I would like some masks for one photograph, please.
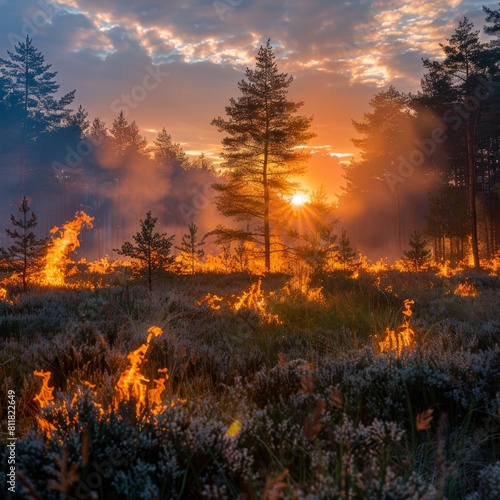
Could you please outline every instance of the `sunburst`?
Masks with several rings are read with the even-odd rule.
[[[292,205],[297,206],[301,206],[309,202],[310,202],[310,198],[308,194],[301,192],[297,192],[299,193],[296,193],[292,196],[290,201]]]

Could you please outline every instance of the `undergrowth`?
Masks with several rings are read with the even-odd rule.
[[[8,291],[6,300],[0,301],[0,331],[1,419],[6,422],[7,390],[16,390],[16,445],[17,491],[11,498],[104,498],[108,499],[163,498],[460,498],[483,499],[500,497],[500,332],[498,279],[473,280],[476,296],[456,295],[460,278],[439,278],[424,272],[416,276],[388,271],[377,276],[362,272],[356,278],[339,274],[316,277],[307,287],[298,288],[286,275],[199,275],[170,278],[151,295],[139,284],[60,290],[37,290],[26,295]],[[128,354],[142,345],[152,324],[163,330],[163,335],[152,338],[141,370],[149,384],[166,368],[161,412],[147,405],[139,411],[134,398],[116,403],[116,383],[129,364]],[[34,398],[40,391],[41,381],[34,370],[51,371],[52,404],[41,410]],[[386,336],[399,330],[402,324],[411,329],[411,343],[392,350]],[[2,453],[1,472],[7,472],[6,453]],[[40,429],[41,419],[52,427],[50,432]]]

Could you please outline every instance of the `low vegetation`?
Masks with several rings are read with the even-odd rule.
[[[81,264],[65,288],[40,288],[21,294],[22,285],[6,285],[0,304],[0,352],[1,400],[7,402],[7,390],[17,391],[17,444],[18,498],[147,498],[466,498],[475,499],[498,498],[500,491],[500,363],[499,334],[500,280],[496,276],[457,274],[439,277],[435,271],[407,272],[381,267],[374,273],[365,264],[352,271],[322,272],[302,280],[286,274],[206,273],[164,276],[150,294],[147,283],[125,279],[121,268],[109,266],[105,275]],[[7,461],[2,457],[2,474]]]

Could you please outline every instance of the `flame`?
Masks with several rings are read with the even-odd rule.
[[[476,297],[480,294],[476,288],[473,284],[469,283],[467,279],[464,283],[459,283],[455,289],[454,294],[463,297]]]
[[[415,301],[407,299],[404,302],[405,310],[403,311],[404,319],[403,323],[399,327],[399,331],[398,333],[386,327],[386,337],[384,341],[379,342],[381,352],[395,351],[397,357],[401,356],[403,348],[410,348],[414,343],[414,332],[410,325],[410,318],[413,314],[411,308]]]
[[[69,253],[79,247],[80,244],[78,238],[79,233],[84,226],[92,227],[93,217],[88,216],[85,212],[81,211],[75,214],[75,220],[67,222],[60,229],[56,226],[50,231],[53,235],[59,232],[58,238],[52,240],[45,259],[45,265],[42,271],[42,280],[43,284],[51,286],[63,286],[65,282],[66,266],[70,261],[69,257]]]
[[[7,289],[0,287],[0,301],[7,302],[5,303],[13,304],[13,302],[7,298]]]
[[[223,297],[219,296],[215,294],[208,293],[208,294],[204,296],[201,300],[196,302],[197,305],[201,305],[204,303],[206,303],[210,309],[215,310],[220,310],[221,308],[221,304],[224,300]]]
[[[261,278],[257,282],[251,285],[250,288],[241,295],[233,306],[234,310],[239,311],[242,307],[249,309],[254,310],[258,312],[265,312],[265,301],[263,293],[261,289]]]
[[[150,381],[141,374],[140,368],[145,359],[150,343],[153,338],[163,334],[162,329],[156,326],[148,328],[148,336],[146,342],[137,349],[127,354],[131,366],[122,373],[115,387],[116,392],[113,401],[113,408],[117,410],[120,402],[132,400],[136,401],[136,410],[138,417],[148,404],[152,414],[159,414],[165,407],[162,402],[162,394],[166,388],[165,383],[168,379],[167,368],[159,369],[158,373],[163,375],[153,380],[154,387],[148,390],[146,383]],[[35,396],[34,400],[38,401],[41,409],[53,404],[54,399],[53,392],[54,388],[49,386],[51,371],[35,371],[34,374],[43,378],[43,383],[39,394]],[[43,417],[37,416],[37,420],[42,431],[48,436],[57,429]],[[82,394],[82,387],[78,386],[69,406],[74,406]],[[171,406],[178,403],[185,403],[185,399],[175,397],[170,402]],[[94,405],[98,408],[101,416],[105,415],[105,411],[100,403],[94,401]],[[94,385],[86,381],[82,385],[89,387],[97,395]],[[67,399],[61,402],[62,407],[67,405]],[[74,417],[77,421],[79,417]]]
[[[152,338],[163,334],[162,329],[156,326],[153,326],[148,329],[149,334],[145,343],[141,345],[138,349],[129,353],[127,357],[130,361],[130,367],[125,370],[121,375],[116,385],[117,393],[115,400],[115,407],[116,409],[121,401],[127,401],[133,398],[137,403],[137,413],[139,414],[148,401],[154,413],[158,413],[164,408],[161,401],[161,395],[165,387],[165,382],[168,378],[167,369],[165,368],[157,371],[161,373],[165,373],[165,376],[154,380],[155,388],[148,390],[146,383],[150,381],[140,373],[140,368],[144,360]]]
[[[249,310],[258,313],[261,321],[268,324],[283,324],[277,314],[272,314],[267,311],[267,303],[261,288],[261,278],[257,282],[251,285],[248,290],[244,291],[240,296],[236,296],[236,301],[233,294],[232,298],[224,297],[209,293],[200,300],[195,303],[199,305],[206,304],[211,310],[218,311],[222,309],[226,312],[229,311],[237,312],[241,310]]]
[[[235,437],[240,433],[242,426],[240,420],[234,420],[231,424],[226,431],[226,436],[231,437]]]
[[[42,387],[39,394],[34,397],[34,400],[40,404],[40,408],[42,409],[50,405],[54,399],[53,393],[54,387],[49,387],[49,382],[51,375],[51,371],[41,371],[35,370],[34,375],[44,378],[43,379]],[[51,433],[56,428],[43,417],[37,416],[36,418],[41,429],[46,435]]]

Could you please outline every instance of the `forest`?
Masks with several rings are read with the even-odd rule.
[[[500,497],[500,205],[500,10],[484,9],[487,21],[482,35],[466,17],[441,45],[441,59],[424,59],[420,91],[404,94],[392,86],[374,95],[364,116],[353,118],[353,144],[360,154],[344,166],[345,185],[335,201],[322,188],[307,193],[299,180],[307,171],[314,118],[299,114],[303,103],[288,98],[294,77],[282,72],[270,40],[260,47],[221,115],[208,124],[221,132],[220,162],[188,155],[164,127],[150,144],[138,124],[121,111],[109,125],[75,104],[75,90],[60,94],[57,76],[29,36],[0,59],[0,169],[0,220],[5,231],[0,240],[0,418],[2,422],[0,460],[5,496],[12,499],[342,499],[346,498],[487,500]]]

